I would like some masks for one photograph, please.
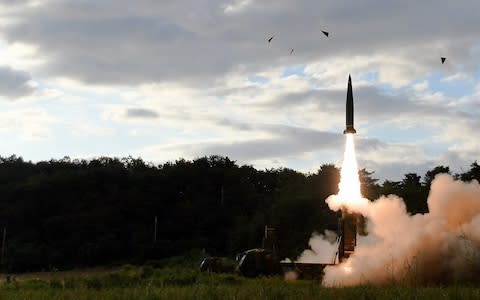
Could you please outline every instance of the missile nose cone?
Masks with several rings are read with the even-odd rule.
[[[348,85],[347,89],[346,110],[346,129],[344,130],[344,134],[350,133],[354,134],[357,132],[354,128],[354,117],[353,94],[350,74],[349,73]]]

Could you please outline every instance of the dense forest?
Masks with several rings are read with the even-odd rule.
[[[103,157],[91,160],[72,160],[68,158],[32,163],[15,156],[0,158],[0,230],[7,232],[2,246],[1,267],[8,271],[25,271],[59,269],[130,262],[135,263],[177,255],[192,249],[203,249],[211,255],[232,255],[246,249],[260,246],[265,224],[277,228],[278,248],[282,256],[294,257],[306,248],[312,231],[337,230],[337,215],[328,209],[324,201],[329,195],[338,193],[339,169],[331,164],[321,165],[316,173],[304,174],[288,168],[259,170],[247,165],[240,166],[226,157],[214,156],[198,158],[192,161],[180,160],[159,165],[149,164],[138,158],[113,158]],[[371,172],[364,169],[359,171],[363,195],[371,200],[382,194],[395,194],[404,197],[409,213],[427,213],[426,200],[431,182],[437,173],[450,173],[449,167],[439,166],[427,172],[423,177],[413,173],[405,174],[402,181],[386,181],[381,185]],[[475,161],[468,172],[453,175],[462,180],[480,179],[480,167]]]

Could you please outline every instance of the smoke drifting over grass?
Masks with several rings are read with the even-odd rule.
[[[372,202],[365,199],[350,206],[335,194],[327,199],[330,209],[337,210],[345,204],[350,211],[359,213],[367,217],[367,226],[368,236],[358,238],[358,243],[354,253],[342,264],[326,267],[323,284],[327,286],[348,286],[362,284],[386,284],[399,283],[414,284],[447,283],[478,281],[480,277],[480,185],[476,180],[469,183],[454,180],[450,175],[440,174],[433,180],[428,200],[429,213],[425,214],[409,215],[402,199],[394,195],[384,196]],[[310,240],[311,244],[317,243]]]

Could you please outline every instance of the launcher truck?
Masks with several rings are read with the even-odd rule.
[[[294,272],[296,278],[320,280],[323,275],[324,268],[329,265],[333,265],[343,261],[352,254],[356,245],[356,240],[358,216],[344,212],[339,220],[339,234],[336,241],[336,247],[337,251],[333,254],[331,262],[321,263],[308,263],[292,261],[280,261],[277,255],[277,251],[275,229],[270,227],[266,226],[262,244],[262,248],[256,248],[247,250],[238,254],[236,260],[235,272],[246,277],[254,277],[262,275],[275,275],[290,272]],[[200,266],[200,271],[224,272],[233,270],[232,265],[228,258],[214,257],[207,257],[202,262]]]

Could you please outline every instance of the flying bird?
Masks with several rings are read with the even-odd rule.
[[[272,36],[268,39],[268,43],[269,43],[273,40],[274,36]]]
[[[322,30],[322,32],[327,38],[329,36],[329,32],[325,31]]]
[[[446,57],[441,57],[441,61],[443,65],[446,60]]]
[[[292,48],[290,52],[290,55],[292,55],[294,51],[294,48]]]

